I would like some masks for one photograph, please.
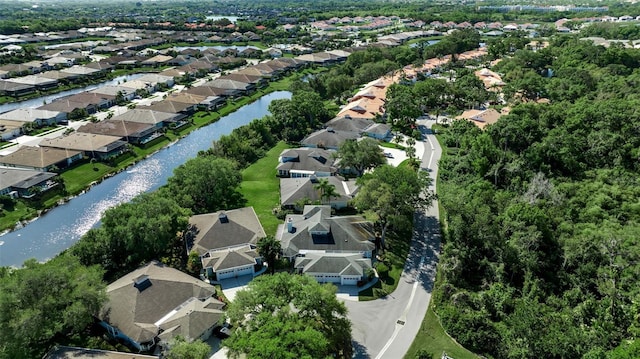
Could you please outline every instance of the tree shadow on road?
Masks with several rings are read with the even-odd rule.
[[[356,341],[352,341],[353,350],[353,354],[352,358],[359,359],[370,359],[371,357],[366,351],[366,347],[362,344]]]
[[[441,242],[440,224],[438,218],[433,216],[428,216],[421,212],[417,212],[414,218],[414,229],[412,246],[409,253],[405,266],[405,273],[402,280],[412,283],[417,280],[427,292],[432,292],[434,283]]]

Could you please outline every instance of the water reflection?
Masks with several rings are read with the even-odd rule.
[[[290,98],[291,92],[279,91],[264,96],[255,102],[244,106],[237,111],[220,119],[215,123],[192,132],[188,136],[176,143],[161,150],[149,158],[91,188],[88,192],[51,211],[23,228],[0,237],[5,243],[2,247],[2,255],[0,259],[0,265],[20,266],[25,260],[32,257],[38,260],[46,260],[72,245],[87,231],[98,224],[102,213],[107,209],[124,202],[129,201],[138,194],[156,189],[165,183],[175,168],[189,159],[197,155],[198,151],[209,148],[212,141],[240,126],[247,124],[254,119],[268,115],[268,104],[275,99]]]

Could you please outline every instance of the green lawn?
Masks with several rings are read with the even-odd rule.
[[[420,328],[414,340],[405,357],[407,359],[412,359],[417,358],[417,353],[427,353],[427,358],[440,359],[443,352],[455,359],[475,359],[479,357],[466,349],[449,337],[442,327],[438,318],[430,307],[427,312]]]
[[[260,220],[267,235],[275,235],[277,227],[281,222],[272,212],[272,209],[279,206],[279,179],[276,175],[276,167],[278,163],[278,155],[285,149],[290,147],[285,142],[279,142],[277,145],[267,152],[266,156],[256,162],[247,168],[242,172],[243,180],[240,191],[248,201],[246,206],[253,206]]]
[[[388,275],[380,275],[380,281],[373,286],[359,293],[359,301],[365,301],[374,300],[390,294],[396,289],[409,252],[411,237],[411,230],[406,230],[399,233],[393,232],[388,234],[386,240],[388,249],[379,255],[381,261],[389,268]]]

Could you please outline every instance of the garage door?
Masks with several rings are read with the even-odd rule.
[[[249,267],[243,268],[236,270],[237,276],[240,276],[244,275],[253,274],[253,267],[251,266]]]
[[[346,277],[342,278],[342,284],[345,285],[357,285],[358,279],[359,278],[355,278]]]

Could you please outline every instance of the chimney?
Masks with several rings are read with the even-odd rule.
[[[293,233],[294,232],[293,221],[291,217],[287,219],[287,230],[289,233]]]
[[[228,223],[229,221],[227,216],[225,212],[221,212],[219,215],[219,219],[221,223]]]

